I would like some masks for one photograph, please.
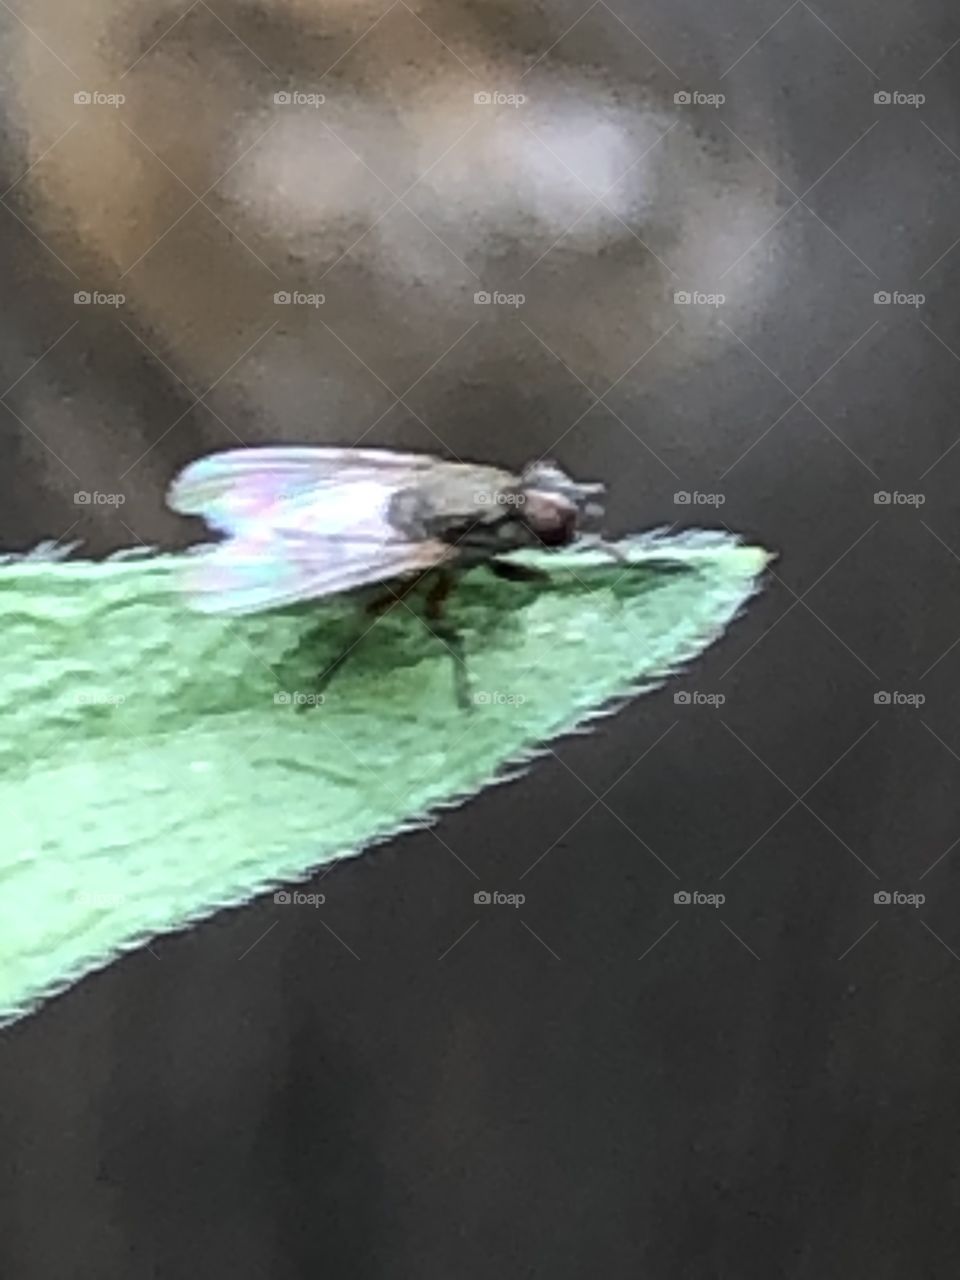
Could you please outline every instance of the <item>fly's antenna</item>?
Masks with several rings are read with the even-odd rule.
[[[569,499],[582,508],[590,498],[603,496],[606,486],[599,482],[577,482],[565,473],[553,460],[541,459],[527,465],[521,474],[521,480],[525,487],[548,493],[556,493]],[[595,502],[589,505],[596,510],[590,514],[602,514],[602,507]]]

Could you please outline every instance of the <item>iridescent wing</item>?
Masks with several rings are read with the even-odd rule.
[[[341,490],[347,486],[366,483],[388,484],[395,489],[415,484],[419,474],[443,464],[427,455],[374,450],[299,447],[267,447],[232,450],[210,455],[188,465],[175,479],[168,494],[168,504],[179,513],[199,515],[224,533],[237,533],[247,522],[261,519],[268,510],[279,504],[306,500],[309,506],[320,491]]]
[[[189,465],[173,483],[167,500],[175,511],[202,516],[210,525],[230,535],[224,542],[191,554],[184,584],[192,605],[201,612],[246,614],[310,599],[434,567],[454,555],[452,548],[437,540],[410,540],[390,522],[390,503],[398,491],[416,486],[426,470],[444,465],[427,456],[372,450],[292,448],[253,448],[212,455]]]

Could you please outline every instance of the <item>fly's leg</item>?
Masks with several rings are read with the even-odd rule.
[[[369,603],[365,611],[368,616],[378,617],[388,612],[407,597],[421,583],[431,570],[425,570],[407,577],[396,589],[386,584],[383,596]]]
[[[488,568],[498,577],[507,581],[537,583],[544,584],[551,581],[551,574],[539,568],[510,561],[492,559],[488,562]],[[619,564],[629,566],[632,562],[616,545],[599,538],[584,539],[584,544],[603,551]]]
[[[588,545],[606,552],[612,559],[625,566],[630,566],[632,562],[630,561],[629,557],[614,544],[607,541],[602,538],[591,538]]]
[[[418,573],[405,580],[395,588],[387,586],[382,596],[367,605],[349,642],[325,669],[321,673],[314,687],[317,693],[323,692],[344,664],[351,653],[363,639],[373,624],[369,619],[374,619],[387,612],[401,602],[424,579],[425,573]],[[303,711],[317,703],[299,703],[297,709]]]
[[[335,675],[344,664],[349,655],[365,635],[366,629],[358,629],[350,642],[338,655],[321,673],[315,682],[314,687],[316,693],[321,694],[325,691]],[[302,703],[296,708],[301,711],[306,710],[311,706],[319,705],[316,703]]]
[[[432,634],[449,648],[454,665],[454,686],[457,703],[464,710],[471,710],[470,688],[463,637],[443,616],[443,607],[456,581],[455,575],[451,571],[440,570],[425,602],[425,622]]]
[[[506,581],[536,583],[544,584],[550,581],[550,575],[542,569],[513,562],[491,559],[488,563],[488,567],[494,575]]]

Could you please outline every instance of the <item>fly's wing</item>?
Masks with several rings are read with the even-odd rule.
[[[176,511],[203,516],[211,525],[231,535],[222,543],[192,555],[187,569],[185,587],[194,607],[203,612],[242,614],[256,612],[434,567],[452,555],[451,548],[436,540],[411,541],[389,522],[389,503],[398,490],[416,486],[424,470],[439,465],[429,457],[379,451],[269,448],[232,451],[202,459],[186,468],[170,488],[169,503]]]
[[[205,457],[188,465],[174,481],[168,494],[168,506],[182,514],[200,515],[212,526],[226,533],[238,533],[247,522],[259,520],[273,506],[308,496],[320,497],[323,490],[341,489],[348,484],[379,479],[397,489],[416,483],[418,475],[442,464],[427,455],[397,453],[381,450],[339,449],[300,447],[266,447],[225,451]]]
[[[270,529],[229,539],[218,546],[192,554],[184,574],[183,585],[193,608],[203,613],[244,615],[308,600],[436,567],[453,554],[452,549],[437,541],[394,543],[383,546],[367,541],[351,541],[349,534],[337,539],[298,538]]]

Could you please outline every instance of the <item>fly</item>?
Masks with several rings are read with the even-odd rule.
[[[583,524],[601,518],[603,484],[576,483],[551,461],[533,462],[518,475],[492,466],[449,462],[426,455],[377,450],[299,447],[263,447],[220,452],[190,463],[173,482],[167,500],[174,511],[200,516],[227,538],[189,559],[185,586],[190,604],[200,612],[245,615],[374,584],[384,584],[385,595],[368,606],[367,613],[381,614],[422,583],[429,582],[424,611],[427,628],[452,651],[458,701],[469,706],[463,638],[443,616],[443,605],[459,574],[482,563],[498,576],[512,580],[543,579],[541,572],[498,558],[504,553],[527,548],[568,546],[580,538]],[[319,677],[321,689],[333,677],[359,639],[359,634]]]

